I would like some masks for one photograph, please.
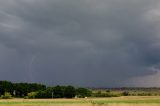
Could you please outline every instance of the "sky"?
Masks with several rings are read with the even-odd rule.
[[[69,85],[91,87],[160,87],[160,30],[160,0],[0,0],[0,80],[7,80],[15,82],[34,82],[43,83],[49,85]]]

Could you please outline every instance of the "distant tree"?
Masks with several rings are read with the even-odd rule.
[[[68,98],[72,98],[75,97],[76,93],[76,91],[74,87],[72,86],[67,86],[64,91],[64,97]]]
[[[112,92],[110,90],[106,90],[107,94],[108,93]]]
[[[128,91],[125,91],[121,93],[123,94],[121,95],[125,96],[129,96],[130,95]]]
[[[54,89],[54,87],[48,87],[45,91],[46,98],[50,98],[54,97],[53,93]]]
[[[64,92],[63,87],[59,86],[55,86],[53,90],[54,98],[63,98],[64,96]]]
[[[6,91],[7,92],[11,94],[13,94],[13,88],[14,90],[13,85],[13,83],[9,81],[0,81],[0,95],[4,95]]]
[[[20,97],[28,96],[27,95],[28,93],[37,91],[41,90],[45,90],[46,88],[46,86],[41,84],[31,83],[15,83],[14,86],[15,94],[16,92],[15,96]]]
[[[3,95],[4,95],[5,91],[5,90],[1,85],[0,88],[0,96]]]
[[[17,83],[15,84],[16,96],[21,97],[27,96],[28,92],[28,84],[26,83]]]
[[[76,90],[76,94],[78,97],[82,97],[82,98],[91,96],[91,91],[85,88],[79,88],[77,89]]]

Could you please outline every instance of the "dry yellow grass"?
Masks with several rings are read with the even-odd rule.
[[[147,96],[142,97],[138,96],[130,97],[123,97],[105,98],[96,98],[78,99],[12,99],[0,100],[0,106],[160,106],[160,97],[156,96],[151,96],[147,97]]]
[[[16,105],[18,104],[8,105],[3,105],[5,104],[1,105],[0,106],[160,106],[160,104],[49,104],[45,105],[41,104],[22,104]]]

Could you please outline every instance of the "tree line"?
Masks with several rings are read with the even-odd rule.
[[[84,88],[76,88],[72,86],[57,86],[59,85],[52,87],[54,86],[48,87],[44,84],[32,83],[15,83],[8,81],[0,81],[0,96],[5,98],[10,97],[27,98],[70,98],[77,97],[82,98],[91,96],[92,92],[88,89]]]
[[[47,86],[43,84],[35,83],[15,83],[8,81],[0,81],[0,98],[5,98],[3,99],[10,98],[71,98],[78,97],[76,98],[93,97],[110,97],[129,96],[159,96],[160,94],[160,88],[115,88],[95,89],[79,88],[72,86],[58,86],[60,85],[54,86]]]

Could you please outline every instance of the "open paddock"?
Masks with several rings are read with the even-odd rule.
[[[0,106],[160,106],[160,96],[128,96],[124,97],[120,97],[104,98],[96,98],[78,99],[1,99],[0,102]]]

